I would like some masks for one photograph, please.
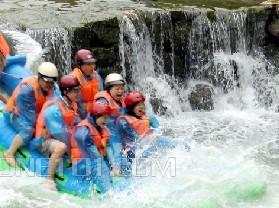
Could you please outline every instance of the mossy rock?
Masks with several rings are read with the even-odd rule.
[[[207,11],[207,18],[212,22],[216,22],[217,21],[217,17],[216,16],[215,11]]]
[[[200,110],[209,111],[214,109],[213,93],[213,89],[211,86],[204,84],[196,84],[194,88],[190,94],[189,99],[189,100],[192,110]]]

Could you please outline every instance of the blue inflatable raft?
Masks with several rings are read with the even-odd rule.
[[[70,193],[78,196],[87,198],[91,196],[96,193],[96,181],[98,184],[97,178],[94,183],[91,177],[80,176],[72,169],[70,159],[68,156],[64,156],[64,157],[56,171],[55,177],[55,181],[59,190],[66,193]],[[19,83],[22,79],[33,75],[24,68],[26,60],[26,56],[16,56],[14,57],[10,56],[7,60],[7,66],[1,76],[1,82],[0,86],[7,94],[11,95],[14,89]],[[49,159],[45,157],[38,152],[27,147],[19,149],[16,154],[16,159],[21,168],[29,170],[36,173],[37,175],[46,177],[48,173],[48,163]],[[3,114],[4,105],[0,100],[0,150],[4,150],[9,148],[16,134],[13,128],[11,128],[5,120]],[[126,188],[128,180],[114,178],[116,182],[113,183],[113,186],[118,190],[122,190]],[[2,163],[4,162],[3,158],[0,162]]]

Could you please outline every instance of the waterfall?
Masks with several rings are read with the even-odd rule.
[[[35,74],[37,70],[37,67],[43,60],[40,58],[43,57],[45,61],[49,61],[55,63],[59,70],[61,74],[68,74],[71,70],[71,36],[69,32],[65,29],[61,28],[37,29],[33,29],[27,28],[25,32],[20,26],[3,20],[0,24],[0,30],[9,35],[14,40],[15,44],[16,54],[20,55],[21,54],[27,56],[27,61],[26,68],[31,68]]]
[[[124,16],[120,26],[120,55],[122,63],[121,63],[125,76],[131,83],[130,90],[133,90],[143,92],[147,98],[147,103],[150,108],[153,103],[153,108],[156,112],[168,115],[172,115],[172,113],[178,113],[181,109],[178,98],[176,95],[176,90],[177,86],[173,79],[168,75],[164,73],[164,60],[161,53],[163,47],[161,43],[159,53],[154,50],[151,37],[146,24],[144,23],[142,18],[134,13],[132,13],[128,16]],[[163,30],[161,30],[160,37],[160,42],[162,42],[164,38]],[[162,26],[163,20],[160,20]],[[134,27],[136,23],[138,27]]]
[[[38,64],[42,62],[41,57],[43,52],[42,47],[41,45],[24,32],[22,30],[19,26],[13,23],[5,21],[1,21],[0,24],[0,31],[9,36],[12,40],[13,45],[9,46],[13,48],[17,51],[15,51],[16,55],[26,55],[27,59],[27,61],[25,67],[35,73],[37,72],[37,68]]]
[[[256,107],[273,108],[278,99],[276,91],[277,86],[276,77],[273,76],[275,67],[266,60],[262,51],[265,35],[265,20],[257,20],[256,12],[249,13],[247,9],[231,10],[216,9],[215,11],[202,10],[184,11],[178,21],[171,12],[154,12],[148,13],[132,12],[124,17],[120,24],[120,55],[124,74],[132,86],[130,90],[138,90],[146,94],[155,112],[168,115],[176,115],[178,111],[190,111],[189,94],[195,85],[199,83],[207,84],[213,88],[216,107],[231,104],[237,108],[252,108]]]
[[[28,34],[35,40],[40,43],[42,47],[44,50],[44,57],[45,61],[49,61],[55,63],[60,72],[60,74],[66,74],[70,72],[71,72],[71,39],[70,34],[66,29],[62,28],[50,28],[48,29],[27,29],[26,32]]]

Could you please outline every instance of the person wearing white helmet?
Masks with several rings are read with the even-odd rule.
[[[105,91],[100,92],[95,95],[94,100],[95,101],[99,100],[100,101],[108,104],[111,110],[110,119],[107,125],[111,133],[110,141],[111,143],[113,154],[115,156],[116,160],[120,157],[122,146],[121,140],[118,135],[116,129],[116,120],[119,115],[124,113],[125,112],[124,91],[125,82],[123,78],[120,74],[114,73],[110,73],[105,79]]]
[[[18,149],[23,145],[24,146],[28,145],[34,134],[36,122],[37,117],[47,99],[51,97],[53,93],[54,88],[54,84],[58,77],[58,71],[56,67],[53,63],[47,62],[43,62],[38,68],[38,75],[36,75],[23,79],[15,89],[12,94],[7,103],[4,110],[4,118],[8,121],[10,125],[17,133],[10,148],[2,154],[5,159],[12,167],[16,167],[17,165],[15,158],[15,154]]]
[[[94,100],[95,101],[100,100],[101,102],[108,103],[111,110],[110,122],[109,122],[108,126],[111,132],[115,132],[114,130],[116,118],[121,114],[122,109],[126,106],[124,100],[124,87],[125,83],[123,78],[120,74],[114,73],[110,73],[105,79],[105,90],[100,92],[95,95]]]

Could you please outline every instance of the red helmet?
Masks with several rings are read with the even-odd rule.
[[[144,101],[145,101],[145,99],[144,95],[138,92],[130,92],[132,93],[128,93],[125,98],[125,103],[127,106],[132,105],[139,102]]]
[[[90,113],[93,113],[95,115],[110,115],[111,113],[111,109],[108,104],[104,103],[100,101],[96,101],[93,105],[92,108],[92,112]]]
[[[59,87],[61,91],[65,90],[69,91],[73,89],[80,89],[81,87],[79,82],[77,78],[71,75],[65,75],[63,76],[62,76],[59,82]]]
[[[95,63],[96,61],[97,60],[93,57],[93,53],[91,51],[83,49],[82,49],[78,51],[76,55],[76,60],[78,64],[85,63]]]

